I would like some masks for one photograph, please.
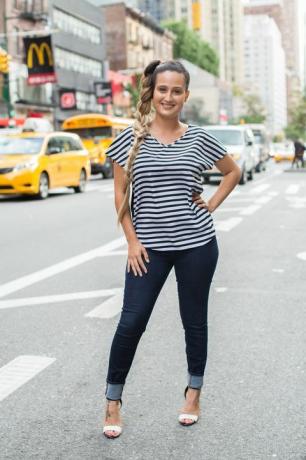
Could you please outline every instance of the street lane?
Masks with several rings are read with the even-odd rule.
[[[281,172],[283,167],[272,165],[267,172],[256,176],[254,181],[240,188],[214,213],[220,249],[220,260],[212,288],[209,317],[209,355],[200,424],[186,430],[176,422],[186,378],[183,333],[178,313],[175,277],[172,272],[159,298],[148,328],[139,347],[124,395],[123,406],[125,432],[116,442],[103,439],[101,431],[103,394],[109,347],[118,319],[122,293],[126,247],[124,243],[106,252],[2,297],[0,301],[0,384],[2,368],[23,355],[56,360],[1,401],[0,430],[3,458],[124,459],[240,459],[247,460],[273,458],[301,460],[305,454],[305,336],[305,259],[297,255],[305,253],[306,197],[305,174]],[[1,286],[115,241],[123,236],[116,227],[111,180],[93,181],[84,195],[71,195],[65,191],[56,193],[45,202],[22,199],[0,200],[1,214]],[[215,184],[205,187],[205,197],[214,192]],[[4,302],[16,303],[13,308]]]

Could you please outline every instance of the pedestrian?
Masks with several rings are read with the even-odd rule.
[[[306,149],[302,139],[299,139],[294,141],[294,157],[292,161],[291,167],[293,168],[294,164],[296,164],[296,167],[299,168],[299,164],[301,164],[301,167],[304,168],[304,153]]]
[[[110,438],[118,437],[122,431],[120,412],[122,391],[140,339],[145,330],[154,305],[170,271],[174,267],[177,281],[180,313],[185,333],[186,351],[188,367],[184,404],[178,421],[183,425],[190,425],[197,422],[200,410],[199,403],[207,354],[207,304],[210,286],[218,258],[218,247],[211,213],[222,203],[239,181],[241,171],[220,143],[200,126],[180,122],[180,113],[189,95],[189,73],[179,61],[162,61],[156,60],[147,65],[141,79],[142,85],[134,123],[117,136],[107,151],[108,156],[113,159],[114,173],[115,205],[128,245],[123,303],[120,319],[111,346],[106,384],[106,412],[103,433]],[[201,172],[212,167],[215,163],[225,177],[208,202],[201,198],[202,188]],[[133,192],[130,200],[130,186]]]

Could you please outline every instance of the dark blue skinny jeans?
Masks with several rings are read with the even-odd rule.
[[[214,274],[218,258],[218,246],[215,236],[209,243],[198,247],[184,250],[160,251],[147,248],[150,263],[144,262],[149,272],[141,277],[139,275],[135,276],[131,270],[125,274],[125,285],[122,311],[112,344],[110,354],[106,390],[105,394],[108,399],[116,400],[121,398],[124,384],[133,360],[139,341],[146,328],[149,319],[158,296],[173,266],[174,267],[177,281],[180,313],[185,333],[186,352],[188,367],[188,386],[201,389],[207,357],[207,310],[210,285]]]

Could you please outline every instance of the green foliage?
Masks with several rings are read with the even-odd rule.
[[[161,25],[174,33],[176,37],[174,44],[174,59],[183,58],[189,61],[203,69],[217,76],[219,75],[219,60],[217,54],[211,47],[211,46],[200,38],[197,33],[188,28],[184,22],[175,22],[172,21],[168,22],[163,22]]]
[[[242,97],[246,110],[245,114],[240,115],[239,119],[244,121],[244,123],[262,123],[266,120],[266,115],[265,110],[262,104],[259,96],[255,94],[242,94],[241,98]]]
[[[300,98],[300,100],[297,105],[290,113],[290,117],[291,121],[285,129],[285,132],[288,139],[295,140],[300,138],[306,141],[306,94]]]

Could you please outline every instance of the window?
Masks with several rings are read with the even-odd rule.
[[[70,33],[81,38],[89,41],[93,43],[97,44],[101,43],[101,39],[100,28],[88,23],[61,10],[55,8],[53,11],[53,19],[59,28],[65,32]]]
[[[65,50],[61,48],[55,47],[55,60],[60,68],[80,73],[95,76],[93,77],[101,78],[102,74],[102,63],[96,60]]]
[[[69,137],[68,142],[70,146],[70,150],[73,151],[78,151],[83,149],[83,148],[79,140],[74,138],[70,138]]]

